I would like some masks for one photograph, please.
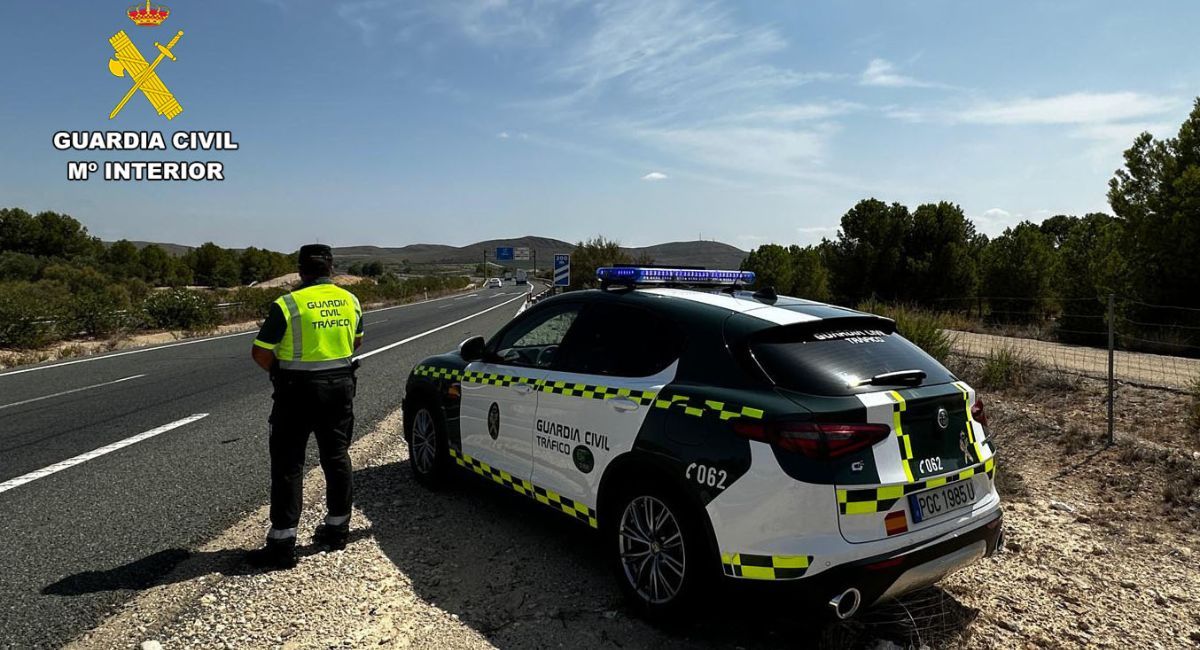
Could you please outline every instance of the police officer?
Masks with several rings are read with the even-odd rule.
[[[302,477],[309,433],[315,433],[327,486],[327,517],[314,533],[313,542],[330,550],[340,550],[347,544],[352,501],[352,471],[349,450],[354,422],[353,403],[356,386],[353,352],[361,345],[363,333],[362,310],[357,297],[331,282],[333,260],[331,247],[323,245],[304,245],[299,252],[300,286],[278,299],[271,307],[251,350],[254,361],[269,372],[274,388],[270,427],[271,489],[270,526],[265,547],[249,552],[250,563],[263,568],[290,568],[296,565],[296,532],[302,509]]]

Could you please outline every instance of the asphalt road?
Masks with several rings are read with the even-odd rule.
[[[96,624],[133,594],[127,587],[66,595],[47,588],[69,576],[121,566],[167,549],[197,547],[268,500],[267,427],[271,390],[266,376],[249,358],[253,332],[0,372],[0,647],[56,647]],[[469,335],[489,335],[514,316],[526,287],[508,287],[368,313],[356,403],[357,433],[369,432],[385,415],[399,406],[405,377],[413,365],[427,355],[452,349]],[[176,427],[93,458],[91,453],[172,424]],[[82,455],[87,460],[47,473]],[[315,463],[315,441],[310,446],[310,463]]]

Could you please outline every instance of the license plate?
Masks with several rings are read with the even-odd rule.
[[[945,515],[962,508],[972,505],[976,500],[976,490],[972,479],[912,494],[908,496],[910,511],[914,523],[925,521]]]

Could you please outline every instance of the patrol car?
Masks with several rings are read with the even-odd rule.
[[[534,304],[488,340],[469,338],[454,352],[428,358],[414,368],[407,380],[404,424],[414,476],[434,488],[464,469],[600,531],[607,560],[636,609],[650,616],[671,615],[720,581],[778,583],[837,618],[926,585],[995,552],[1002,543],[1001,510],[994,482],[996,467],[983,404],[973,389],[899,334],[889,318],[747,288],[755,278],[750,272],[636,267],[599,268],[601,289],[566,293]]]

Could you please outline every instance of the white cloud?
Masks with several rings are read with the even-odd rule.
[[[502,131],[498,133],[497,132],[496,137],[500,139],[508,139],[512,136],[506,131]]]
[[[1157,115],[1176,109],[1180,105],[1176,99],[1131,92],[1111,93],[1073,93],[1040,98],[1023,98],[999,102],[990,102],[969,107],[954,114],[955,120],[968,123],[1005,125],[1050,124],[1067,124],[1086,125],[1105,124]]]
[[[479,45],[509,44],[532,45],[544,44],[550,37],[563,12],[577,4],[577,0],[439,0],[435,2],[411,3],[405,0],[355,0],[340,3],[337,7],[338,15],[361,31],[365,44],[374,44],[376,32],[382,29],[391,30],[397,40],[404,41],[429,37],[432,27],[444,28]]]
[[[1095,93],[1078,92],[1034,98],[1019,98],[1006,100],[980,101],[961,107],[919,108],[888,106],[883,109],[885,115],[894,119],[917,123],[962,124],[1009,127],[1062,126],[1062,135],[1092,142],[1084,153],[1098,170],[1111,166],[1114,157],[1129,146],[1138,134],[1148,131],[1157,136],[1169,135],[1175,125],[1166,117],[1186,106],[1186,102],[1173,97],[1127,92]]]
[[[749,111],[745,113],[728,116],[723,119],[757,123],[767,122],[784,124],[824,120],[860,110],[865,107],[860,104],[844,101],[822,102],[774,105]]]
[[[612,150],[630,149],[629,158],[650,158],[641,167],[671,162],[673,178],[709,177],[710,181],[735,183],[764,175],[821,184],[831,177],[820,168],[830,139],[838,131],[834,119],[863,107],[843,100],[795,101],[794,89],[812,82],[838,78],[830,73],[795,70],[785,64],[788,43],[774,25],[743,20],[735,3],[718,0],[697,4],[688,0],[598,0],[588,4],[573,0],[447,0],[415,9],[400,0],[346,0],[338,7],[341,17],[362,29],[366,39],[382,40],[389,25],[404,33],[397,40],[436,41],[447,33],[464,35],[479,45],[522,47],[544,45],[537,55],[544,62],[541,77],[533,79],[548,93],[540,99],[516,98],[503,108],[527,112],[528,119],[556,122],[573,130],[584,128],[612,141]],[[526,137],[515,131],[503,131],[498,139]]]
[[[567,53],[561,65],[552,71],[551,78],[570,84],[574,89],[558,98],[563,105],[575,105],[605,94],[632,101],[636,106],[657,111],[691,112],[697,109],[714,110],[714,104],[696,104],[701,99],[724,101],[735,100],[739,106],[761,94],[831,77],[824,73],[807,73],[779,67],[770,60],[788,47],[784,37],[771,27],[746,25],[734,19],[731,13],[716,3],[699,5],[681,0],[658,0],[651,2],[612,0],[594,5],[595,30]]]
[[[594,5],[595,30],[567,52],[562,63],[550,73],[551,82],[567,84],[570,90],[541,105],[545,112],[572,121],[595,119],[599,127],[635,145],[649,146],[693,168],[676,170],[687,176],[698,168],[725,176],[752,177],[767,175],[817,180],[823,176],[818,168],[837,125],[826,122],[858,107],[845,101],[810,102],[781,101],[781,97],[806,83],[834,78],[830,73],[796,71],[777,64],[788,43],[774,27],[741,22],[727,6],[716,2],[699,5],[683,0],[658,0],[651,2],[612,0]],[[620,119],[598,114],[596,106],[617,105],[622,107]]]
[[[823,227],[800,227],[796,228],[796,232],[803,234],[815,234],[836,232],[839,228],[835,226],[825,226]]]
[[[635,134],[641,141],[663,150],[672,152],[695,164],[750,175],[787,176],[797,178],[808,177],[826,149],[827,134],[820,130],[742,127],[701,127],[690,128],[641,129]]]
[[[1029,221],[1036,224],[1042,222],[1052,214],[1051,210],[1041,209],[1033,210],[1027,213],[1014,213],[1002,208],[989,208],[980,214],[970,216],[971,220],[976,224],[977,230],[991,237],[995,237],[1001,235],[1005,229],[1012,227],[1023,221]]]
[[[859,83],[865,86],[890,87],[938,87],[943,84],[923,81],[907,76],[898,73],[894,64],[882,58],[877,58],[871,60],[860,76]]]
[[[648,181],[660,181],[665,180],[669,177],[664,173],[656,171],[653,171],[648,173],[641,177],[641,180]]]

